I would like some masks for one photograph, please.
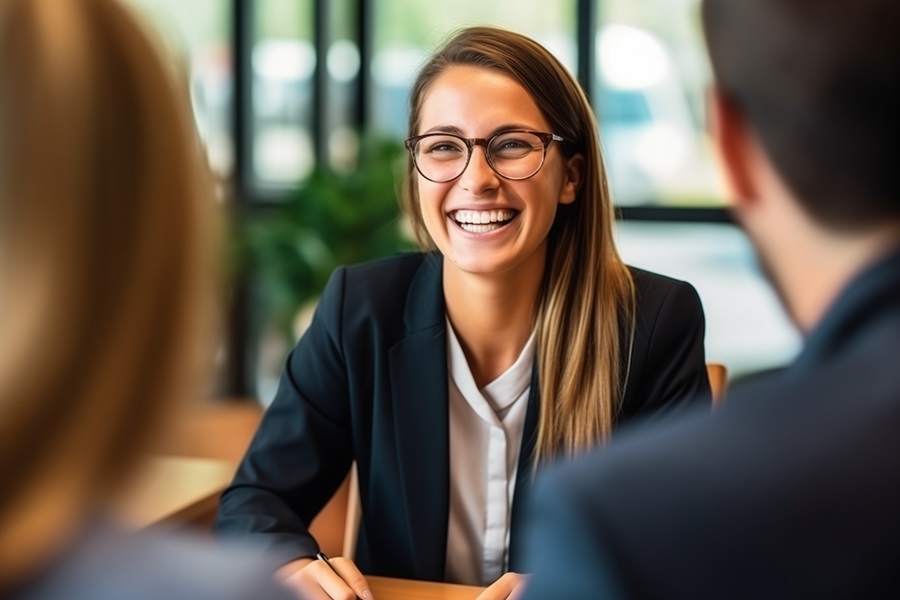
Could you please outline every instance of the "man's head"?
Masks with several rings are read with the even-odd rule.
[[[900,144],[900,3],[896,0],[703,0],[703,25],[720,98],[727,102],[755,136],[781,180],[809,217],[823,228],[839,232],[859,232],[888,221],[900,221],[897,157]]]

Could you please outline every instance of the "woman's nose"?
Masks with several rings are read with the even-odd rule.
[[[468,164],[458,180],[459,185],[465,190],[475,195],[480,195],[486,192],[497,188],[499,184],[499,177],[491,167],[488,161],[486,151],[483,146],[473,146]]]

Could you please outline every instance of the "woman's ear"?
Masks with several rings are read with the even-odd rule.
[[[559,199],[559,204],[572,204],[576,199],[582,183],[585,160],[582,154],[576,154],[568,159],[567,158],[563,184],[561,188]]]

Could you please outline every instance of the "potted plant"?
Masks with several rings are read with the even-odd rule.
[[[344,172],[325,166],[315,168],[303,186],[281,203],[241,218],[234,223],[233,236],[236,264],[240,271],[249,275],[252,287],[254,329],[262,336],[282,336],[281,345],[290,347],[299,334],[298,315],[304,308],[314,303],[334,269],[341,265],[356,263],[412,249],[414,245],[403,226],[398,199],[400,164],[403,153],[402,145],[393,140],[363,136],[355,167]],[[260,349],[263,354],[271,353],[263,339]]]

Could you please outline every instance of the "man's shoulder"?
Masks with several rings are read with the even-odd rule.
[[[579,460],[558,466],[540,476],[534,500],[542,518],[573,523],[566,532],[569,539],[586,538],[585,544],[614,564],[629,566],[616,572],[625,588],[646,590],[645,597],[733,597],[737,594],[764,597],[770,589],[797,590],[793,597],[821,597],[824,589],[836,597],[848,597],[846,590],[861,589],[861,581],[874,588],[896,579],[880,560],[900,549],[895,506],[900,502],[900,438],[895,434],[900,427],[900,374],[888,375],[887,357],[870,357],[868,368],[864,360],[839,362],[817,372],[784,371],[730,391],[724,405],[708,413],[634,427],[617,433],[609,445]],[[771,551],[777,547],[793,560],[816,565],[822,577],[784,566]],[[750,572],[767,574],[756,579],[746,579]],[[883,375],[881,382],[866,381]]]

